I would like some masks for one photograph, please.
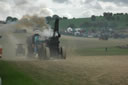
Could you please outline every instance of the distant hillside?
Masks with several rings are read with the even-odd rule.
[[[60,18],[60,29],[63,30],[64,30],[69,27],[76,28],[82,28],[88,30],[97,30],[110,29],[108,28],[119,30],[128,29],[128,14],[119,13],[115,14],[109,13],[104,13],[103,16],[97,16],[93,15],[92,17],[88,18],[78,18],[68,19],[64,19]],[[48,24],[52,25],[53,28],[54,23],[53,25],[54,20],[52,20],[48,22],[50,23]]]

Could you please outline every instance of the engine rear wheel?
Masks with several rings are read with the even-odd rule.
[[[34,52],[32,47],[28,46],[27,47],[27,57],[30,58],[34,58]]]
[[[49,59],[51,55],[50,50],[47,46],[45,49],[45,55],[46,59]]]
[[[43,43],[41,47],[38,51],[38,55],[39,59],[43,59],[47,57],[45,57],[46,53],[46,51],[45,53],[46,49],[45,51],[46,47]]]
[[[61,57],[62,59],[66,59],[66,51],[64,47],[60,47],[60,51]]]

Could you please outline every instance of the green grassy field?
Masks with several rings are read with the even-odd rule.
[[[128,49],[123,49],[116,47],[118,46],[127,45],[128,39],[109,39],[108,41],[104,40],[100,40],[97,38],[89,38],[73,37],[63,36],[62,44],[69,50],[67,50],[68,54],[69,54],[81,56],[102,56],[106,55],[104,56],[123,55],[128,55]],[[105,48],[107,48],[107,53],[105,49]]]
[[[2,85],[37,85],[37,84],[34,79],[33,79],[23,72],[22,73],[19,69],[18,71],[18,68],[14,67],[11,63],[11,66],[10,63],[6,61],[1,61],[0,59],[0,76],[2,79]]]
[[[86,49],[86,48],[76,50],[76,54],[77,53],[81,56],[107,56],[120,55],[128,55],[128,49],[123,49],[115,47],[109,47],[109,49],[108,47],[106,52],[106,48],[90,48]]]

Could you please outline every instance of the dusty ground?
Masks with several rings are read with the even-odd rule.
[[[21,38],[16,38],[18,35],[6,35],[3,39],[5,40],[3,47],[5,48],[4,52],[10,52],[4,55],[7,60],[17,68],[22,71],[25,72],[34,79],[38,81],[40,84],[40,85],[44,84],[45,81],[46,85],[128,85],[128,56],[80,56],[76,54],[74,50],[80,48],[85,48],[102,47],[111,46],[122,45],[127,44],[128,39],[121,39],[115,40],[111,39],[108,41],[99,41],[98,39],[92,38],[79,38],[63,36],[62,43],[67,49],[67,52],[68,56],[66,60],[42,60],[34,59],[36,60],[31,60],[17,56],[17,58],[12,56],[15,56],[15,52],[16,48],[14,44],[16,44],[20,42],[19,39],[23,38],[23,35],[19,35],[20,37]],[[19,40],[14,42],[16,43],[14,43],[11,41],[16,39],[14,38],[18,39]],[[49,81],[50,83],[50,84],[48,83]],[[9,51],[6,50],[8,49]]]
[[[128,56],[92,56],[94,57],[88,56],[77,56],[75,57],[71,57],[65,60],[54,60],[44,61],[46,60],[41,61],[37,60],[31,61],[18,61],[12,62],[19,68],[23,71],[27,73],[33,78],[39,81],[41,85],[45,79],[46,80],[53,83],[53,85],[91,85],[128,85],[128,62]]]
[[[66,60],[35,60],[27,61],[29,60],[21,61],[10,61],[21,70],[27,73],[34,79],[41,83],[39,84],[42,85],[45,81],[45,83],[50,82],[53,84],[51,85],[128,85],[128,63],[128,56],[105,56],[79,56],[74,53],[74,50],[80,48],[84,47],[88,48],[92,48],[93,46],[91,45],[94,45],[96,47],[102,47],[111,46],[122,45],[127,44],[127,39],[121,40],[120,39],[118,40],[100,41],[96,39],[91,38],[91,39],[78,38],[74,38],[65,36],[63,36],[63,38],[65,41],[62,40],[62,44],[66,46],[67,46],[68,56]],[[77,44],[80,43],[80,45]]]

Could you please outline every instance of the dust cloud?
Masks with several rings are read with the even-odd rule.
[[[35,30],[38,30],[40,34],[43,38],[46,37],[50,37],[52,34],[53,33],[49,25],[45,23],[47,22],[46,21],[44,17],[39,17],[36,15],[31,16],[27,15],[26,15],[22,17],[19,21],[7,24],[0,24],[0,35],[2,35],[2,39],[0,39],[0,45],[2,46],[3,50],[3,59],[11,60],[15,60],[19,59],[19,60],[23,59],[22,60],[26,59],[27,46],[26,43],[27,37],[32,36],[34,34]],[[18,44],[22,44],[24,49],[25,49],[25,56],[16,56],[16,51]],[[22,31],[25,30],[25,32]]]

